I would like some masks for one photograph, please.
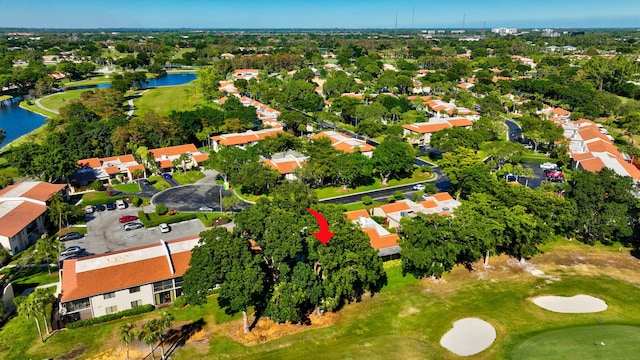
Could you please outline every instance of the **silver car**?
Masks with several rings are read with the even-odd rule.
[[[130,222],[123,225],[123,229],[126,231],[128,231],[142,228],[144,226],[142,223],[138,222]]]
[[[81,247],[77,246],[72,246],[68,248],[67,248],[63,251],[60,254],[61,257],[69,257],[77,255],[81,253],[83,249]]]

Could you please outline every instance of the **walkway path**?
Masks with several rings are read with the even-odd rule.
[[[44,110],[55,114],[59,114],[59,111],[51,109],[48,108],[42,105],[40,101],[43,99],[45,99],[51,96],[59,94],[60,93],[54,93],[56,94],[51,94],[46,96],[42,98],[38,98],[35,102],[38,107]]]

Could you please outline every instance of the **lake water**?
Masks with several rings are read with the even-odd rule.
[[[5,146],[15,139],[36,129],[45,124],[45,117],[20,108],[19,105],[20,99],[18,98],[3,101],[0,105],[0,127],[6,131],[6,139],[0,144],[0,148]]]
[[[176,85],[180,85],[191,82],[196,79],[196,73],[172,73],[162,77],[149,79],[146,87],[171,86]],[[79,89],[102,88],[111,86],[111,83],[101,83],[103,84],[80,86],[74,86],[65,88],[65,90]]]
[[[23,135],[29,133],[34,130],[45,124],[45,117],[20,108],[19,103],[20,99],[14,98],[15,99],[3,101],[0,107],[0,127],[6,131],[6,139],[0,145],[1,148]],[[187,83],[196,79],[196,73],[177,73],[175,74],[169,74],[163,77],[156,79],[150,79],[147,87],[179,85]],[[99,85],[74,87],[74,89],[93,88],[100,88],[109,87],[111,83],[97,84]]]

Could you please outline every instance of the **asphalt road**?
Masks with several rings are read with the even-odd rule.
[[[339,204],[347,204],[360,202],[363,196],[371,196],[373,200],[384,201],[389,197],[392,196],[395,191],[401,190],[407,198],[411,199],[416,190],[413,190],[413,186],[417,183],[410,184],[392,187],[376,190],[365,193],[361,193],[329,199],[321,200],[319,202]],[[437,167],[434,171],[438,176],[435,180],[420,182],[419,183],[425,183],[434,182],[439,191],[447,191],[450,185],[450,182],[446,174],[441,173]]]
[[[203,206],[207,206],[211,207],[217,211],[220,211],[220,193],[223,197],[232,196],[236,196],[230,191],[223,191],[221,185],[211,184],[199,184],[186,185],[178,186],[167,189],[153,196],[151,200],[152,204],[155,205],[162,203],[170,209],[174,209],[180,211],[198,211],[199,207]],[[251,205],[246,203],[240,203],[234,210],[240,210]]]

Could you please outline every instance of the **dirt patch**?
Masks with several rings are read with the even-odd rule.
[[[249,334],[244,334],[241,326],[241,322],[233,322],[235,330],[230,333],[231,338],[235,341],[247,346],[251,346],[261,344],[265,342],[285,336],[295,334],[301,332],[330,326],[334,324],[338,317],[338,313],[326,313],[322,317],[310,316],[311,325],[304,325],[287,323],[283,324],[278,324],[269,319],[263,318],[258,321],[257,325],[253,328]]]
[[[84,353],[89,347],[89,346],[84,344],[80,344],[79,346],[73,349],[69,352],[63,355],[58,358],[60,360],[71,360],[76,359],[82,356]]]

